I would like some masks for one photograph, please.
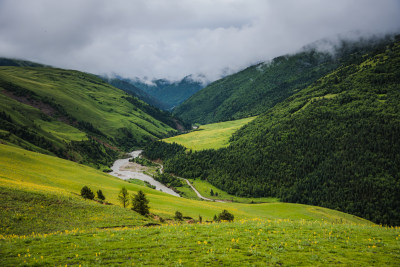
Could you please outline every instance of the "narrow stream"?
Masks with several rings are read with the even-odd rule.
[[[140,180],[149,182],[151,185],[155,186],[157,190],[176,196],[180,197],[180,195],[175,192],[171,189],[167,187],[163,184],[157,181],[152,177],[140,172],[128,170],[123,170],[124,168],[130,164],[129,159],[138,157],[142,151],[143,150],[138,150],[130,153],[129,154],[131,157],[124,159],[120,159],[116,160],[111,168],[113,170],[109,174],[124,180],[134,179],[138,179]]]

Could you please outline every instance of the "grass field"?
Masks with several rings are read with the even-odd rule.
[[[107,265],[165,265],[172,266],[217,265],[327,265],[332,264],[355,265],[397,265],[400,259],[400,228],[387,228],[375,225],[363,219],[336,211],[318,207],[277,202],[258,204],[207,202],[175,197],[137,184],[129,183],[83,165],[5,145],[0,145],[0,266],[32,265],[74,265],[78,266]],[[149,223],[162,223],[141,216],[129,209],[122,208],[117,201],[118,192],[123,185],[131,194],[143,189],[150,201],[151,212],[167,219],[173,218],[175,211],[180,210],[185,215],[197,219],[202,216],[203,224],[172,223],[149,227],[142,227]],[[103,205],[94,201],[84,200],[78,195],[83,185],[87,185],[94,191],[101,189],[109,202],[115,205]],[[214,215],[220,213],[225,208],[235,216],[235,223],[203,223],[211,220]]]
[[[200,215],[206,220],[211,220],[214,215],[226,209],[233,213],[238,219],[248,219],[256,217],[268,219],[286,219],[328,220],[334,222],[340,220],[356,223],[368,223],[368,221],[346,214],[332,210],[299,204],[276,203],[254,204],[206,202],[175,197],[147,187],[130,183],[101,172],[89,167],[54,157],[40,154],[5,145],[0,145],[0,187],[21,190],[29,192],[67,197],[73,197],[80,193],[81,188],[86,185],[94,191],[102,190],[108,202],[119,205],[117,198],[119,190],[124,186],[132,193],[142,190],[146,193],[150,201],[151,212],[163,216],[172,218],[177,210],[181,211],[184,215],[196,218]]]
[[[86,164],[86,165],[107,170],[115,155],[114,151],[107,151],[100,143],[115,151],[117,147],[122,150],[127,150],[141,145],[150,138],[159,138],[167,136],[176,130],[146,113],[149,106],[124,92],[109,85],[93,75],[76,71],[50,68],[8,67],[0,66],[0,123],[1,127],[0,140],[5,143],[12,143],[24,149],[57,156]],[[92,149],[86,148],[93,139],[98,145],[98,149],[107,156],[101,155],[91,145]],[[155,111],[153,115],[162,120],[166,118]]]
[[[0,265],[5,266],[27,265],[32,266],[46,265],[63,266],[67,265],[82,266],[97,266],[112,265],[135,266],[149,265],[154,266],[273,266],[322,266],[333,265],[356,266],[398,266],[400,259],[400,229],[376,226],[339,224],[317,221],[263,220],[255,218],[231,223],[194,224],[173,225],[144,228],[121,228],[91,231],[79,229],[48,235],[37,234],[21,237],[4,237],[0,239]]]
[[[186,134],[180,135],[165,139],[163,141],[170,143],[174,142],[184,146],[189,149],[196,150],[212,149],[216,149],[228,146],[229,142],[229,139],[233,133],[241,127],[253,120],[256,117],[252,117],[243,119],[210,124],[200,126],[198,129]]]

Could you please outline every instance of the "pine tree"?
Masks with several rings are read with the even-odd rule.
[[[105,200],[105,197],[102,191],[103,190],[98,190],[97,193],[97,198],[103,201]]]
[[[89,187],[85,186],[81,189],[81,196],[86,199],[93,199],[95,195],[94,194]]]
[[[124,208],[128,206],[129,204],[129,194],[126,188],[124,187],[122,187],[120,192],[118,196],[118,200],[120,201]]]
[[[148,215],[149,213],[149,207],[148,205],[149,201],[146,197],[144,193],[140,190],[140,191],[132,197],[132,209],[142,215]]]

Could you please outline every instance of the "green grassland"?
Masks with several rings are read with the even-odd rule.
[[[200,126],[198,129],[189,133],[168,138],[163,140],[168,143],[172,143],[174,142],[193,150],[217,149],[228,146],[229,140],[233,133],[241,127],[248,123],[257,117],[251,117],[237,120],[210,124]]]
[[[210,265],[320,265],[332,264],[357,265],[395,265],[399,262],[400,242],[400,229],[377,226],[360,218],[329,209],[305,205],[281,203],[248,204],[207,202],[175,197],[140,185],[126,182],[86,166],[54,157],[37,153],[6,145],[0,145],[0,266],[74,265],[78,266],[107,265],[169,265],[179,266]],[[167,219],[173,217],[176,210],[197,220],[200,214],[204,220],[202,224],[171,223],[153,227],[142,227],[150,222],[161,223],[141,216],[130,210],[122,208],[117,201],[118,192],[123,185],[131,194],[143,189],[150,201],[151,212]],[[94,191],[101,189],[110,205],[103,205],[94,201],[84,200],[78,195],[83,185],[87,185]],[[204,223],[211,220],[214,215],[220,213],[225,208],[235,215],[235,223]]]
[[[16,67],[1,66],[0,71],[0,130],[0,140],[6,143],[11,143],[29,150],[65,158],[99,168],[107,167],[116,155],[115,151],[119,149],[125,151],[142,145],[150,139],[155,139],[167,136],[177,131],[170,126],[172,119],[166,114],[153,108],[134,97],[110,85],[93,75],[75,71],[52,68]]]
[[[112,136],[119,136],[118,129],[126,127],[135,128],[139,136],[151,135],[160,136],[168,131],[172,129],[166,125],[156,120],[147,114],[140,110],[135,110],[124,97],[127,96],[124,92],[106,84],[95,76],[76,71],[47,68],[0,67],[0,78],[4,81],[9,82],[33,92],[40,96],[46,96],[62,106],[68,114],[81,121],[89,121],[102,132]]]
[[[224,203],[199,201],[175,197],[147,187],[130,183],[101,172],[89,167],[54,157],[40,154],[5,145],[0,145],[0,187],[8,188],[25,191],[32,193],[48,194],[65,197],[75,197],[85,184],[94,191],[101,189],[106,197],[106,201],[119,206],[117,198],[119,190],[124,186],[132,193],[141,190],[147,194],[150,201],[151,212],[171,219],[177,209],[185,215],[196,218],[200,215],[206,220],[211,220],[214,215],[226,209],[233,213],[238,219],[247,219],[256,217],[268,219],[277,218],[320,220],[321,219],[332,221],[343,220],[354,223],[368,223],[368,221],[349,215],[332,210],[304,205],[280,203],[249,204],[235,203]]]
[[[386,228],[378,226],[334,224],[328,222],[279,220],[263,220],[255,218],[251,220],[242,220],[232,223],[226,223],[169,225],[157,227],[144,227],[108,229],[91,231],[77,229],[50,235],[35,234],[23,237],[5,237],[0,240],[0,265],[5,266],[27,265],[32,266],[52,265],[97,266],[111,265],[138,266],[148,265],[155,266],[163,265],[170,266],[322,266],[333,265],[356,266],[398,266],[400,259],[400,228]]]

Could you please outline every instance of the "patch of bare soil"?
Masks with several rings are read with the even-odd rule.
[[[151,168],[144,166],[143,166],[137,163],[133,162],[128,162],[128,163],[121,166],[119,170],[121,171],[125,171],[142,172],[147,171]]]
[[[2,93],[7,96],[22,103],[36,108],[43,112],[45,114],[52,117],[56,115],[56,113],[57,113],[55,109],[49,105],[40,101],[35,100],[25,96],[17,96],[12,93],[12,92],[5,90],[3,90]]]

